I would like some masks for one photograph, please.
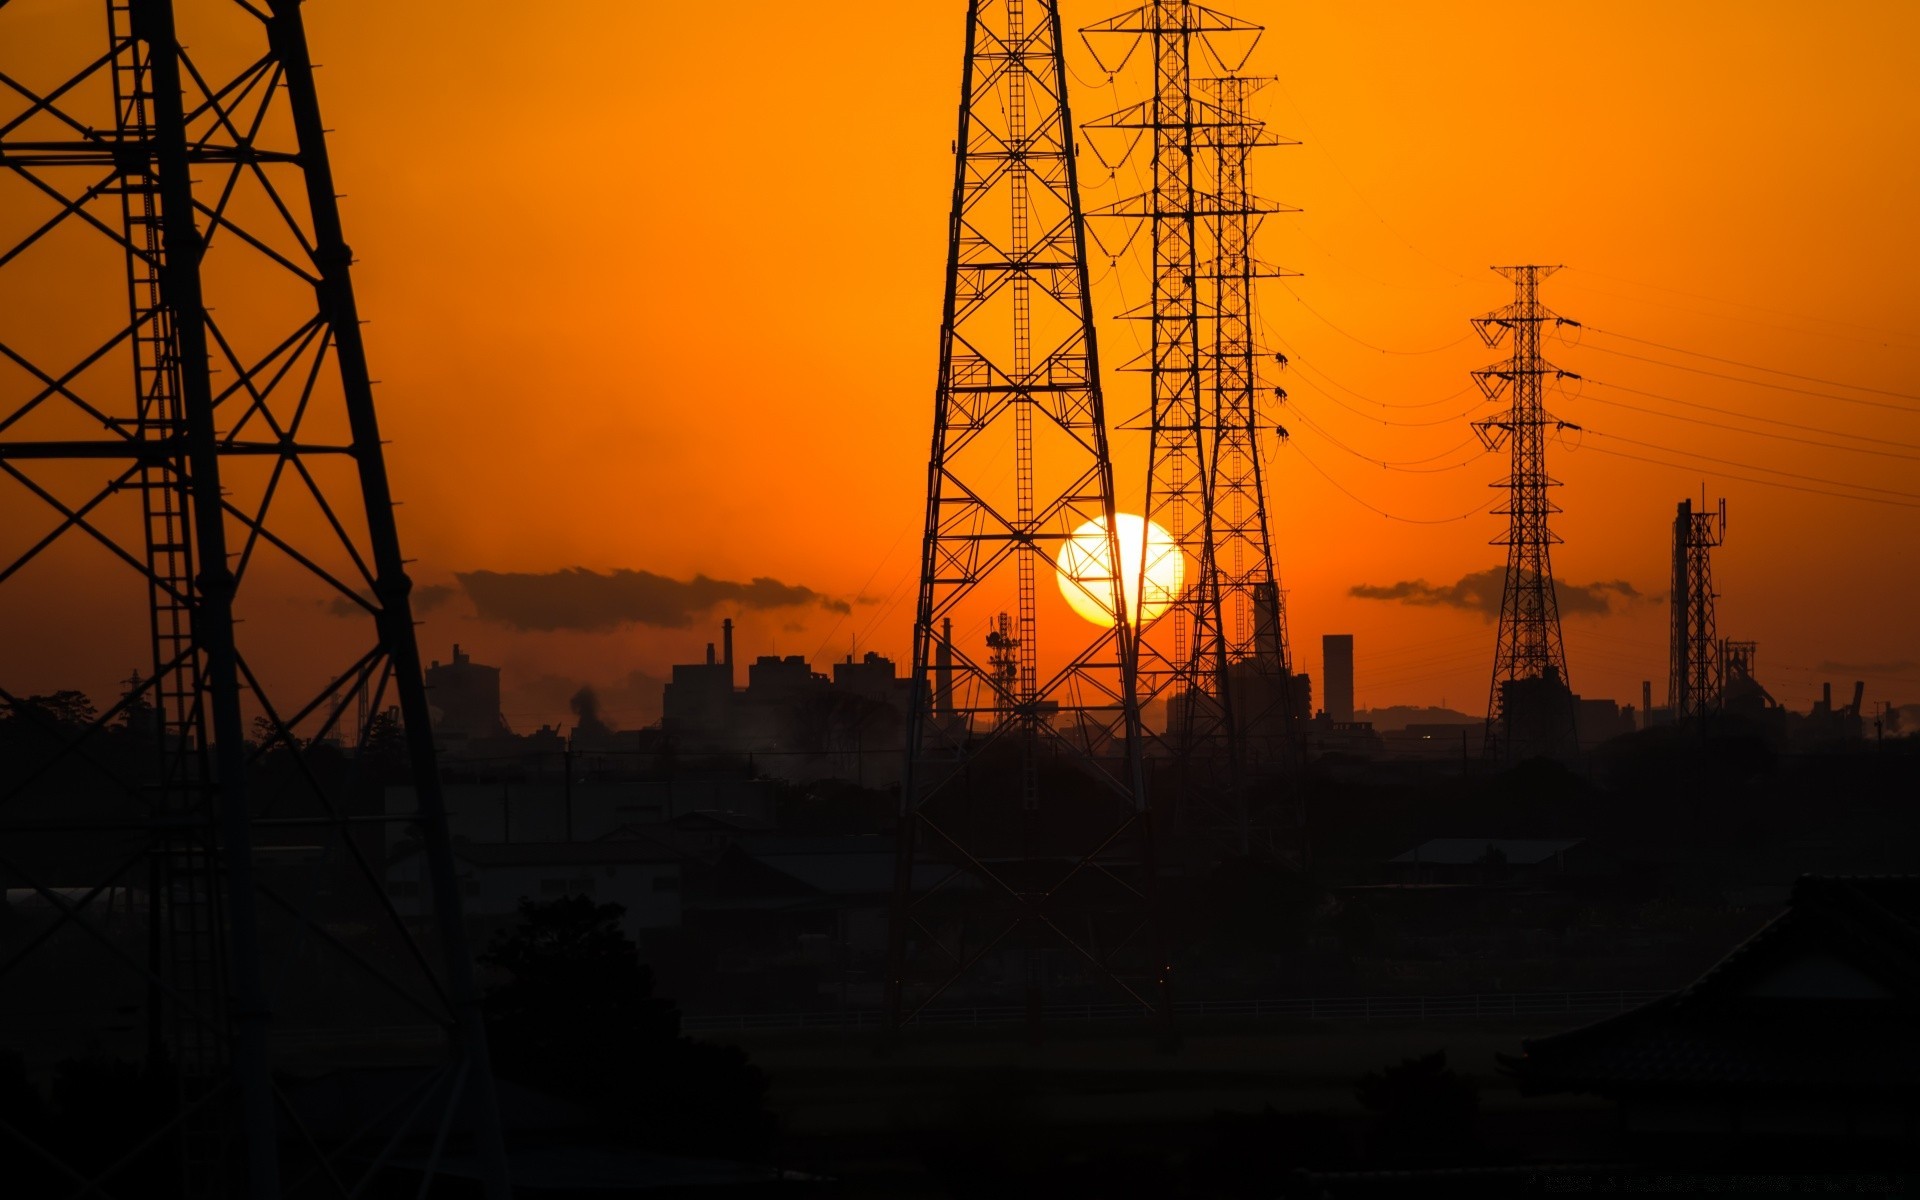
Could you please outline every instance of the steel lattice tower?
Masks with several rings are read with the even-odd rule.
[[[1703,719],[1720,707],[1723,691],[1723,661],[1717,636],[1711,553],[1724,540],[1726,512],[1724,499],[1716,512],[1695,512],[1691,501],[1680,501],[1673,528],[1673,572],[1670,598],[1671,640],[1669,704],[1674,724]]]
[[[172,0],[103,0],[101,40],[63,65],[70,43],[0,21],[0,399],[0,617],[16,632],[0,671],[0,874],[57,912],[42,928],[5,937],[0,995],[87,1012],[145,1010],[139,1033],[90,1022],[83,1032],[103,1050],[145,1054],[148,1078],[170,1080],[146,1141],[68,1160],[42,1146],[35,1167],[80,1193],[263,1197],[358,1194],[393,1152],[421,1140],[420,1170],[434,1177],[451,1134],[479,1164],[490,1198],[510,1191],[403,566],[342,226],[298,0],[220,0],[177,13]],[[314,1126],[279,1074],[291,1042],[322,1048],[406,1021],[430,1039],[419,1084],[354,1137]],[[405,818],[430,870],[430,898],[403,917],[385,891],[382,786],[371,757],[385,747],[412,783],[419,810]],[[126,652],[148,662],[102,716],[29,694],[54,671],[93,670]],[[40,659],[24,632],[38,628],[63,645],[58,662]],[[84,1048],[49,1033],[33,1052],[79,1056]]]
[[[913,688],[890,943],[889,1020],[895,1030],[954,986],[992,988],[987,969],[1023,976],[1033,1006],[1069,962],[1095,982],[1118,985],[1148,1013],[1166,1010],[1164,958],[1153,943],[1151,822],[1143,801],[1131,631],[1122,600],[1114,503],[1058,14],[1053,0],[973,0],[969,5],[920,589],[914,632]],[[1116,622],[1088,639],[1042,620],[1035,581],[1057,563]]]
[[[1249,54],[1261,28],[1185,0],[1155,0],[1083,29],[1083,35],[1120,35],[1129,43],[1120,65],[1142,46],[1154,60],[1152,97],[1090,124],[1089,129],[1128,131],[1150,157],[1151,191],[1102,210],[1099,214],[1145,223],[1152,239],[1152,290],[1146,305],[1127,316],[1149,322],[1150,344],[1144,365],[1132,365],[1149,374],[1149,459],[1145,515],[1169,533],[1184,555],[1188,582],[1179,596],[1145,598],[1167,604],[1156,620],[1143,621],[1139,637],[1140,702],[1169,701],[1165,746],[1180,765],[1185,802],[1239,792],[1244,781],[1240,723],[1234,718],[1221,548],[1224,537],[1217,505],[1216,439],[1228,423],[1210,375],[1217,346],[1208,305],[1219,298],[1204,285],[1221,272],[1208,237],[1220,234],[1219,224],[1242,218],[1205,189],[1206,149],[1240,139],[1246,123],[1196,95],[1195,58],[1237,71]],[[1243,53],[1229,56],[1214,40],[1234,35],[1249,37]],[[1270,559],[1252,570],[1271,577]]]
[[[1559,511],[1548,490],[1561,485],[1548,474],[1545,457],[1548,429],[1578,428],[1549,415],[1543,401],[1545,377],[1575,377],[1543,359],[1540,332],[1546,323],[1576,325],[1541,305],[1538,295],[1539,282],[1560,268],[1555,266],[1526,265],[1493,268],[1515,284],[1515,301],[1471,322],[1487,346],[1498,346],[1511,330],[1515,344],[1508,360],[1472,373],[1476,382],[1490,401],[1509,391],[1509,410],[1502,416],[1474,422],[1474,429],[1489,451],[1511,446],[1510,476],[1490,486],[1508,490],[1507,504],[1492,511],[1510,518],[1506,534],[1490,543],[1508,548],[1488,713],[1487,756],[1572,755],[1577,749],[1577,737],[1550,558],[1550,545],[1560,540],[1550,529],[1550,514]]]
[[[1216,100],[1219,122],[1207,128],[1214,190],[1211,344],[1204,358],[1213,396],[1211,517],[1225,651],[1232,680],[1232,701],[1248,769],[1284,762],[1292,738],[1291,661],[1284,602],[1275,571],[1259,440],[1262,425],[1260,351],[1254,325],[1255,279],[1285,274],[1261,263],[1253,250],[1256,236],[1266,214],[1285,210],[1252,194],[1247,169],[1254,149],[1281,144],[1249,111],[1249,98],[1269,81],[1236,75],[1198,81]]]

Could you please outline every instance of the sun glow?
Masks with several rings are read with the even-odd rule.
[[[1120,513],[1115,518],[1125,602],[1135,618],[1135,626],[1157,619],[1179,594],[1184,582],[1184,557],[1167,530],[1134,514]],[[1113,625],[1111,572],[1105,521],[1096,519],[1081,526],[1063,545],[1057,559],[1057,583],[1065,599],[1079,616],[1097,625]],[[1144,608],[1139,595],[1144,531],[1146,562]]]

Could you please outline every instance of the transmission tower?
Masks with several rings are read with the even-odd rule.
[[[1490,486],[1508,490],[1507,502],[1493,513],[1510,517],[1507,533],[1490,544],[1508,546],[1486,731],[1486,757],[1568,756],[1577,752],[1577,734],[1550,559],[1550,546],[1560,540],[1549,528],[1550,514],[1560,511],[1547,490],[1561,485],[1547,473],[1546,453],[1547,432],[1578,428],[1547,413],[1543,401],[1545,377],[1578,378],[1549,364],[1541,353],[1541,330],[1545,324],[1578,325],[1541,305],[1538,295],[1539,282],[1559,269],[1555,266],[1525,265],[1493,268],[1516,285],[1514,301],[1471,322],[1487,346],[1498,346],[1512,331],[1513,349],[1509,359],[1472,373],[1489,401],[1509,393],[1509,410],[1502,416],[1473,422],[1474,431],[1489,450],[1511,447],[1510,476]]]
[[[1233,75],[1197,81],[1215,98],[1220,122],[1208,128],[1216,202],[1212,228],[1212,340],[1204,361],[1213,392],[1211,515],[1231,697],[1249,771],[1284,764],[1292,744],[1291,661],[1284,604],[1274,567],[1260,448],[1263,387],[1260,350],[1254,324],[1255,279],[1286,274],[1257,260],[1254,241],[1266,214],[1288,210],[1261,200],[1248,187],[1248,164],[1254,149],[1283,144],[1249,113],[1249,99],[1269,80]]]
[[[1143,793],[1130,621],[1122,597],[1114,503],[1058,17],[1053,0],[972,0],[968,10],[951,226],[914,653],[913,689],[890,944],[889,1020],[896,1031],[939,997],[990,992],[1021,979],[1032,1012],[1071,975],[1096,990],[1117,987],[1147,1014],[1166,1013],[1164,958],[1154,941],[1152,836]],[[1035,578],[1044,571],[1113,618],[1092,636],[1056,602],[1048,607],[1063,620],[1043,620]]]
[[[1703,719],[1720,707],[1723,690],[1723,660],[1717,639],[1711,553],[1724,540],[1726,511],[1724,498],[1716,512],[1695,511],[1691,501],[1680,501],[1673,528],[1673,571],[1670,601],[1671,620],[1669,705],[1675,724]]]
[[[1151,190],[1098,212],[1147,227],[1152,241],[1152,288],[1147,303],[1127,316],[1149,323],[1151,344],[1142,361],[1127,366],[1149,374],[1149,463],[1144,514],[1169,533],[1182,554],[1190,581],[1152,620],[1143,616],[1139,638],[1140,702],[1168,701],[1169,714],[1160,750],[1176,763],[1183,808],[1212,807],[1214,816],[1240,821],[1244,785],[1243,726],[1234,717],[1229,622],[1239,601],[1221,565],[1224,544],[1241,541],[1241,569],[1232,582],[1241,585],[1255,631],[1261,624],[1256,599],[1278,618],[1278,589],[1264,590],[1273,575],[1269,548],[1233,534],[1218,505],[1226,490],[1237,490],[1242,519],[1264,523],[1264,513],[1249,512],[1240,420],[1221,405],[1239,400],[1243,380],[1229,379],[1225,397],[1215,381],[1224,356],[1241,362],[1237,313],[1223,332],[1207,307],[1223,297],[1205,285],[1234,270],[1234,289],[1249,282],[1251,271],[1208,239],[1250,237],[1256,205],[1244,199],[1231,207],[1205,188],[1207,149],[1217,150],[1216,170],[1243,177],[1245,155],[1257,138],[1244,117],[1197,95],[1196,59],[1237,75],[1262,28],[1185,0],[1153,0],[1082,30],[1085,36],[1117,35],[1127,48],[1107,70],[1113,75],[1141,47],[1153,58],[1151,98],[1090,123],[1088,129],[1116,131],[1129,139],[1128,152],[1147,155]],[[1218,464],[1221,452],[1234,459],[1223,475]]]
[[[149,1129],[137,1145],[92,1144],[81,1158],[0,1121],[0,1142],[34,1146],[26,1194],[357,1195],[396,1154],[430,1177],[453,1148],[479,1166],[489,1198],[510,1192],[403,567],[342,229],[298,0],[223,0],[177,9],[171,0],[102,0],[97,40],[81,51],[57,22],[0,12],[0,354],[0,617],[13,632],[0,680],[0,876],[46,903],[46,921],[9,924],[0,955],[1,1024],[30,1035],[29,1070],[98,1053],[146,1059]],[[385,1065],[422,1068],[392,1110],[345,1131],[282,1074],[298,1046],[312,1059],[404,1023],[429,1049],[395,1049]],[[369,745],[395,753],[419,803],[405,821],[430,867],[430,898],[403,918],[384,889],[384,790]],[[114,679],[134,656],[149,664],[102,715],[56,690]]]

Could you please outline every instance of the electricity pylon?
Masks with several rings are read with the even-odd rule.
[[[0,193],[0,348],[0,617],[13,632],[0,677],[0,876],[48,905],[46,921],[10,927],[0,965],[7,1007],[68,1014],[93,1051],[146,1058],[148,1084],[165,1081],[138,1145],[95,1144],[82,1159],[40,1145],[30,1159],[50,1194],[357,1195],[396,1153],[433,1177],[453,1139],[497,1200],[510,1190],[430,729],[430,721],[358,313],[299,0],[227,0],[177,9],[172,0],[106,0],[98,42],[81,54],[40,16],[10,28],[0,12]],[[386,1064],[424,1067],[385,1114],[363,1113],[344,1130],[282,1074],[298,1047],[319,1056],[405,1022],[429,1048],[388,1047]],[[385,746],[413,786],[420,810],[406,819],[430,869],[430,895],[403,918],[385,890],[382,782],[371,756]],[[35,691],[113,678],[136,653],[148,668],[104,714]],[[52,1061],[90,1052],[52,1030],[31,1051]],[[9,1012],[11,1031],[44,1018]],[[5,1129],[14,1144],[33,1143],[31,1130]]]
[[[1221,431],[1240,423],[1222,410],[1223,397],[1214,381],[1221,364],[1212,304],[1221,298],[1205,284],[1225,273],[1214,239],[1246,233],[1247,203],[1230,207],[1206,187],[1206,150],[1229,147],[1218,165],[1232,172],[1241,164],[1246,119],[1196,95],[1196,59],[1235,75],[1250,55],[1261,27],[1184,0],[1154,0],[1082,30],[1084,36],[1117,34],[1127,48],[1107,70],[1116,73],[1138,48],[1145,47],[1154,61],[1151,98],[1089,123],[1088,129],[1119,131],[1130,138],[1127,154],[1145,149],[1151,190],[1098,211],[1148,229],[1152,244],[1152,288],[1146,304],[1125,316],[1149,323],[1150,345],[1143,362],[1128,365],[1149,375],[1149,456],[1145,511],[1149,521],[1165,529],[1182,551],[1189,581],[1154,620],[1143,619],[1139,637],[1141,704],[1166,700],[1170,710],[1161,748],[1176,762],[1183,808],[1208,799],[1215,815],[1244,823],[1244,731],[1234,712],[1228,620],[1233,607],[1221,566],[1222,544],[1234,539],[1220,521],[1221,452],[1233,458],[1224,487],[1246,480],[1237,430],[1221,445]],[[1242,562],[1250,607],[1255,586],[1273,575],[1269,547],[1264,561]],[[1230,357],[1239,362],[1239,346],[1229,343]],[[1237,54],[1227,47],[1236,38],[1244,41]],[[1236,399],[1240,380],[1228,383]]]
[[[1538,284],[1559,266],[1524,265],[1492,268],[1515,284],[1515,301],[1471,322],[1487,346],[1498,346],[1511,330],[1514,349],[1507,360],[1472,373],[1489,401],[1508,391],[1511,400],[1506,414],[1472,423],[1476,433],[1489,451],[1511,446],[1509,477],[1490,486],[1508,490],[1508,501],[1493,513],[1510,517],[1506,534],[1490,543],[1508,547],[1487,721],[1486,744],[1488,759],[1576,754],[1577,736],[1549,548],[1561,539],[1550,530],[1550,514],[1560,511],[1547,490],[1561,485],[1548,474],[1545,457],[1548,430],[1578,429],[1546,412],[1543,399],[1545,377],[1579,378],[1548,363],[1541,353],[1541,329],[1544,324],[1577,325],[1540,304]]]
[[[1691,500],[1680,501],[1673,528],[1673,569],[1670,602],[1671,622],[1669,704],[1674,724],[1703,720],[1721,706],[1724,677],[1720,643],[1717,639],[1711,553],[1724,540],[1726,513],[1724,498],[1717,512],[1694,510]]]
[[[1215,97],[1220,122],[1207,128],[1214,193],[1211,315],[1212,337],[1204,359],[1213,397],[1211,520],[1221,608],[1221,624],[1244,765],[1250,773],[1282,766],[1291,758],[1295,736],[1286,612],[1274,564],[1260,442],[1264,388],[1254,318],[1255,280],[1288,274],[1258,260],[1254,241],[1267,214],[1292,210],[1260,199],[1249,188],[1248,167],[1254,149],[1284,144],[1249,112],[1249,99],[1269,80],[1231,75],[1197,81]],[[1242,791],[1236,814],[1242,824],[1241,851],[1246,853],[1249,798]]]
[[[1057,8],[1051,0],[973,0],[969,5],[919,598],[915,622],[911,709],[890,935],[889,1022],[896,1031],[939,997],[992,990],[1021,977],[1033,1013],[1070,967],[1094,985],[1117,986],[1147,1014],[1166,1014],[1165,965],[1152,919],[1153,833],[1143,797],[1131,616],[1123,603],[1113,492]],[[1035,579],[1045,572],[1113,618],[1091,636],[1056,602],[1041,609]]]

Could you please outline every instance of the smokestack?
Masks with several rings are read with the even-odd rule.
[[[711,666],[715,665],[716,660],[714,643],[706,643],[706,665]]]
[[[734,659],[733,646],[733,632],[734,624],[732,618],[725,618],[723,622],[723,660],[728,670],[729,683],[732,684]]]
[[[1641,729],[1644,730],[1650,727],[1652,722],[1651,684],[1650,680],[1644,680],[1642,686],[1642,696]]]
[[[1832,712],[1832,687],[1830,682],[1823,683],[1823,698],[1822,703],[1827,712]]]
[[[946,715],[952,712],[952,675],[951,618],[944,618],[940,635],[936,646],[935,663],[935,689],[933,710],[936,715]]]

